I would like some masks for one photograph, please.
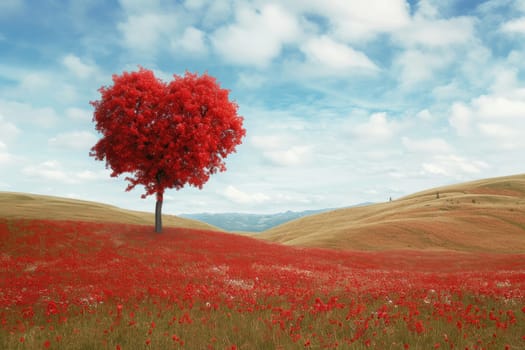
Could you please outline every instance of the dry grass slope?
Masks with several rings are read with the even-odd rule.
[[[111,222],[134,224],[154,225],[154,214],[143,212],[126,210],[114,206],[93,202],[57,197],[39,195],[23,193],[5,192],[0,192],[0,217],[5,218],[19,218],[36,219]],[[163,215],[163,226],[170,226],[221,231],[217,227],[198,221],[189,219],[181,218],[171,215]]]
[[[450,250],[501,253],[525,253],[525,174],[494,178],[437,188],[421,192],[390,202],[361,207],[338,210],[299,219],[268,230],[257,236],[261,238],[290,245],[362,250],[408,249],[427,250]]]

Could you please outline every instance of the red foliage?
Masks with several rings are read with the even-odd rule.
[[[207,315],[254,314],[261,318],[274,338],[289,337],[298,347],[325,348],[351,348],[355,342],[373,348],[394,348],[378,342],[382,333],[386,338],[396,324],[405,326],[411,337],[431,337],[428,348],[448,348],[464,335],[472,345],[482,333],[488,334],[475,349],[497,348],[490,343],[506,336],[506,342],[523,343],[525,318],[525,256],[450,252],[361,252],[293,248],[226,233],[174,228],[167,228],[165,235],[152,237],[144,226],[101,223],[0,220],[0,275],[0,333],[16,332],[16,342],[27,342],[26,329],[19,326],[36,321],[35,314],[45,316],[47,327],[76,314],[96,313],[97,305],[106,304],[116,323],[138,328],[140,311],[135,305],[165,305],[171,330],[164,335],[176,346],[192,346],[183,331],[192,327],[204,327]],[[154,333],[162,326],[153,309],[144,340],[154,345]],[[450,325],[449,330],[456,333],[454,338],[433,328],[439,323]],[[312,320],[325,326],[321,329],[310,328]],[[213,332],[210,328],[210,344],[214,343]],[[233,337],[228,348],[237,342]]]
[[[240,143],[245,134],[243,127],[243,118],[237,115],[237,105],[229,101],[228,90],[222,89],[214,78],[206,74],[199,76],[188,72],[183,77],[175,75],[173,81],[165,83],[155,77],[152,71],[141,68],[136,72],[125,72],[121,75],[113,75],[113,86],[100,88],[101,100],[91,102],[95,109],[93,120],[96,124],[96,128],[103,136],[92,149],[90,155],[99,160],[106,160],[106,166],[112,169],[111,177],[115,177],[123,173],[130,173],[128,191],[140,184],[144,186],[146,191],[143,197],[154,194],[161,201],[165,189],[173,188],[180,189],[186,184],[201,188],[211,174],[225,170],[224,160]]]

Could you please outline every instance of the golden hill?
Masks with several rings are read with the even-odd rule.
[[[39,219],[111,222],[134,224],[154,225],[154,213],[149,213],[122,209],[114,206],[93,202],[65,198],[22,193],[4,192],[0,192],[0,218],[16,218]],[[163,215],[163,225],[197,229],[214,230],[220,230],[219,228],[199,221],[183,218],[171,215]]]
[[[476,181],[433,189],[413,194],[390,202],[338,210],[302,218],[276,227],[255,236],[268,240],[289,245],[361,250],[408,249],[478,251],[507,253],[514,252],[525,253],[525,174]]]

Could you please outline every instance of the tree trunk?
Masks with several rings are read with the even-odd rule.
[[[162,212],[161,214],[162,208],[162,199],[158,198],[157,198],[156,202],[155,215],[155,232],[157,233],[161,233],[162,231]]]

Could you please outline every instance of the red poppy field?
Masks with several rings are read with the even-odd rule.
[[[0,219],[0,349],[7,349],[315,349],[525,349],[525,255],[503,255],[441,251],[395,251],[373,252],[341,251],[287,247],[233,234],[167,227],[161,235],[153,234],[151,226],[60,221]]]

